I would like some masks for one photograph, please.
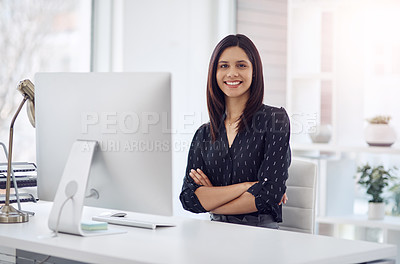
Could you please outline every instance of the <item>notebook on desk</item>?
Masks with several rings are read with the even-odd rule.
[[[151,229],[155,229],[158,227],[172,227],[176,225],[172,223],[149,221],[139,220],[129,217],[125,217],[103,216],[94,216],[93,215],[92,220],[97,221],[106,222],[110,224],[121,225],[135,227]]]
[[[37,177],[35,176],[16,176],[15,178],[18,188],[27,187],[32,187],[37,186]],[[7,178],[0,175],[0,189],[4,189],[6,188],[6,184]],[[14,188],[14,183],[11,179],[10,183],[10,187],[13,188]]]

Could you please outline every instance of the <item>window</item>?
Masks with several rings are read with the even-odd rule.
[[[8,145],[8,137],[10,121],[23,97],[16,90],[17,85],[20,80],[27,79],[34,81],[35,72],[90,71],[91,9],[91,0],[82,1],[74,0],[65,1],[59,0],[50,1],[44,0],[0,0],[0,87],[0,140]],[[35,130],[31,127],[24,109],[20,114],[15,124],[13,161],[35,161]]]

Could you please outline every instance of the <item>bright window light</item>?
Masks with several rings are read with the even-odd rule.
[[[0,4],[0,122],[0,141],[7,144],[10,121],[20,100],[20,96],[16,90],[18,82],[24,79],[31,79],[34,83],[34,73],[39,72],[49,72],[90,71],[91,11],[91,0],[85,0],[81,1],[75,0],[64,1],[60,0],[37,0],[33,1],[27,0],[2,0]],[[26,120],[17,120],[14,147],[14,161],[35,161],[35,131]],[[26,119],[27,115],[23,114],[20,119]],[[6,157],[1,157],[0,162],[4,162]]]

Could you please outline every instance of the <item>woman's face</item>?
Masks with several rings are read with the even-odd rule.
[[[225,95],[226,97],[233,98],[238,98],[244,96],[248,98],[250,90],[249,89],[252,83],[253,67],[247,55],[243,49],[237,46],[233,46],[235,47],[230,47],[224,50],[221,55],[218,62],[216,74],[216,79],[219,87]]]

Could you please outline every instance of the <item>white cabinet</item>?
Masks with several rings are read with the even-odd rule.
[[[16,262],[16,249],[2,246],[0,246],[0,263],[8,264],[12,264]]]

